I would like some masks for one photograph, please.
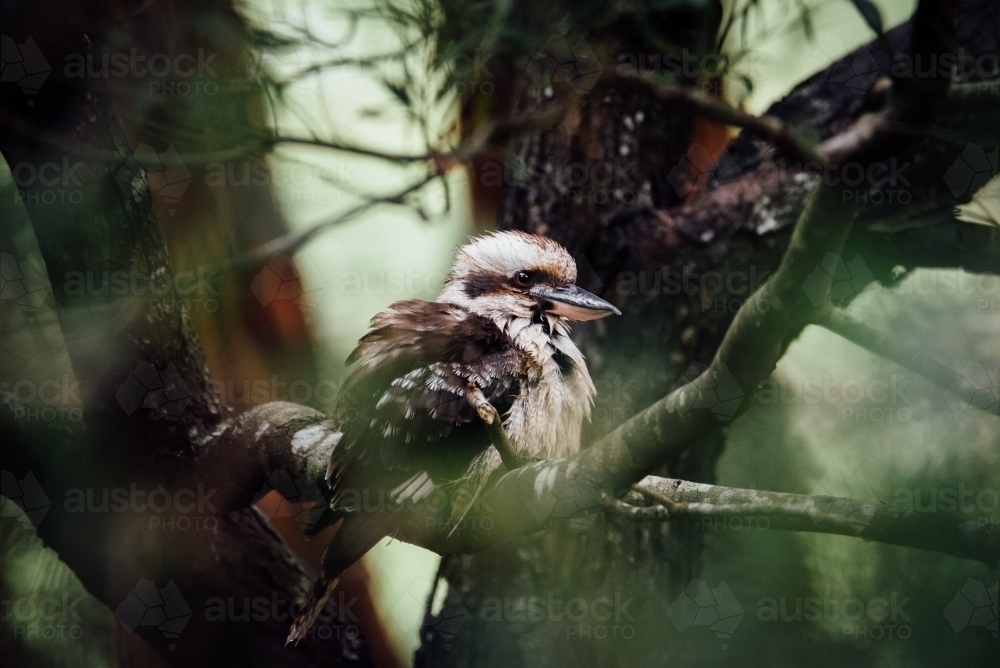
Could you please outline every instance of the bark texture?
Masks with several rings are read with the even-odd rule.
[[[240,485],[231,468],[220,468],[187,489],[178,477],[185,465],[209,457],[214,439],[225,428],[230,415],[211,385],[202,352],[179,302],[162,230],[155,217],[149,183],[112,103],[106,76],[72,74],[62,66],[69,55],[100,60],[115,18],[90,3],[19,4],[9,28],[17,45],[32,37],[53,68],[29,107],[24,96],[4,96],[0,121],[0,151],[10,166],[33,167],[82,163],[75,171],[81,203],[60,199],[60,184],[43,179],[17,184],[52,285],[59,325],[80,391],[83,418],[80,430],[50,429],[43,423],[18,423],[5,408],[0,426],[4,435],[5,467],[19,479],[31,470],[54,505],[38,528],[39,535],[77,575],[84,586],[138,635],[157,648],[171,665],[370,665],[371,659],[350,612],[331,603],[329,619],[298,649],[283,646],[294,604],[311,583],[311,574],[260,514],[246,504],[229,514],[217,495],[224,485]],[[114,490],[138,490],[147,498],[157,491],[173,495],[182,488],[190,490],[196,518],[188,504],[169,504],[166,511],[109,512],[100,508],[101,499]],[[167,615],[177,623],[168,629],[121,605],[149,587],[175,590],[184,601],[171,600]],[[75,490],[84,490],[98,505],[80,510],[68,502]],[[265,614],[248,615],[251,601],[267,602]],[[107,288],[115,276],[126,278],[125,292]],[[13,236],[14,220],[5,219],[4,237]]]

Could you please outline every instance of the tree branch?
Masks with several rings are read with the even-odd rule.
[[[456,485],[441,487],[422,501],[395,509],[400,519],[398,538],[446,554],[476,551],[520,534],[543,529],[550,521],[567,518],[602,507],[618,517],[631,521],[692,521],[753,516],[767,521],[769,529],[841,535],[947,554],[996,566],[1000,553],[1000,528],[994,520],[940,514],[928,514],[855,499],[724,487],[649,476],[629,487],[653,499],[654,505],[642,505],[641,497],[633,492],[620,499],[586,478],[573,474],[578,463],[571,459],[533,463],[511,472],[495,474],[490,488],[468,513],[469,520],[447,532],[454,506],[469,498],[468,490]],[[340,433],[322,413],[301,405],[274,402],[249,411],[239,430],[229,435],[232,444],[239,443],[248,460],[267,461],[268,476],[279,470],[296,479],[306,476],[316,488],[325,490],[326,460]],[[252,498],[252,490],[224,497],[233,508]],[[510,494],[499,496],[496,490],[506,490]],[[211,469],[206,461],[199,465]]]
[[[838,309],[830,307],[817,312],[813,323],[837,334],[875,354],[892,361],[920,375],[958,397],[965,399],[973,395],[977,390],[965,377],[934,359],[896,341],[891,337],[875,330],[864,323]]]
[[[788,124],[776,117],[768,115],[756,116],[734,108],[721,99],[696,88],[664,84],[648,76],[637,75],[632,77],[614,78],[613,85],[623,88],[638,88],[649,92],[658,99],[691,113],[723,125],[739,127],[783,150],[790,158],[809,164],[824,166],[827,162],[827,156],[816,146],[802,137]]]
[[[714,521],[702,523],[710,527],[716,519],[753,517],[757,520],[766,520],[768,529],[852,536],[866,540],[933,551],[973,560],[995,567],[1000,557],[1000,525],[985,518],[961,518],[945,514],[935,515],[855,499],[818,495],[806,495],[724,487],[656,477],[646,477],[641,484],[643,491],[673,502],[677,508],[670,511],[670,521],[709,519]]]

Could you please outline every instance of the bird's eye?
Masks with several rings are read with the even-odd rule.
[[[531,274],[526,271],[520,271],[514,274],[513,279],[514,284],[520,287],[529,287],[531,280]]]

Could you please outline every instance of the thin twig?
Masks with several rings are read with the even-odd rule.
[[[615,78],[616,85],[629,85],[641,87],[663,101],[721,124],[738,127],[773,144],[792,157],[806,163],[813,163],[822,166],[827,164],[827,159],[819,147],[801,137],[790,125],[773,116],[755,116],[734,108],[718,97],[712,96],[696,88],[665,84],[647,76]]]
[[[253,267],[268,260],[276,254],[292,255],[315,237],[325,230],[353,219],[380,204],[405,204],[405,198],[439,176],[437,173],[431,173],[419,181],[390,196],[374,198],[347,211],[303,229],[273,239],[240,256],[230,259],[218,267],[218,271],[224,273]]]
[[[976,393],[976,388],[958,372],[910,347],[900,343],[889,336],[870,327],[863,322],[838,309],[830,307],[819,311],[813,317],[813,323],[835,333],[869,351],[918,374],[958,397],[966,399]]]

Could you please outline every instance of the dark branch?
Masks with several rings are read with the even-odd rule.
[[[800,136],[789,124],[773,116],[754,116],[733,107],[720,98],[712,96],[697,88],[663,84],[647,76],[616,78],[613,85],[625,88],[639,88],[647,91],[660,100],[689,112],[720,124],[741,128],[781,149],[792,159],[821,166],[827,163],[827,157],[819,148]]]

